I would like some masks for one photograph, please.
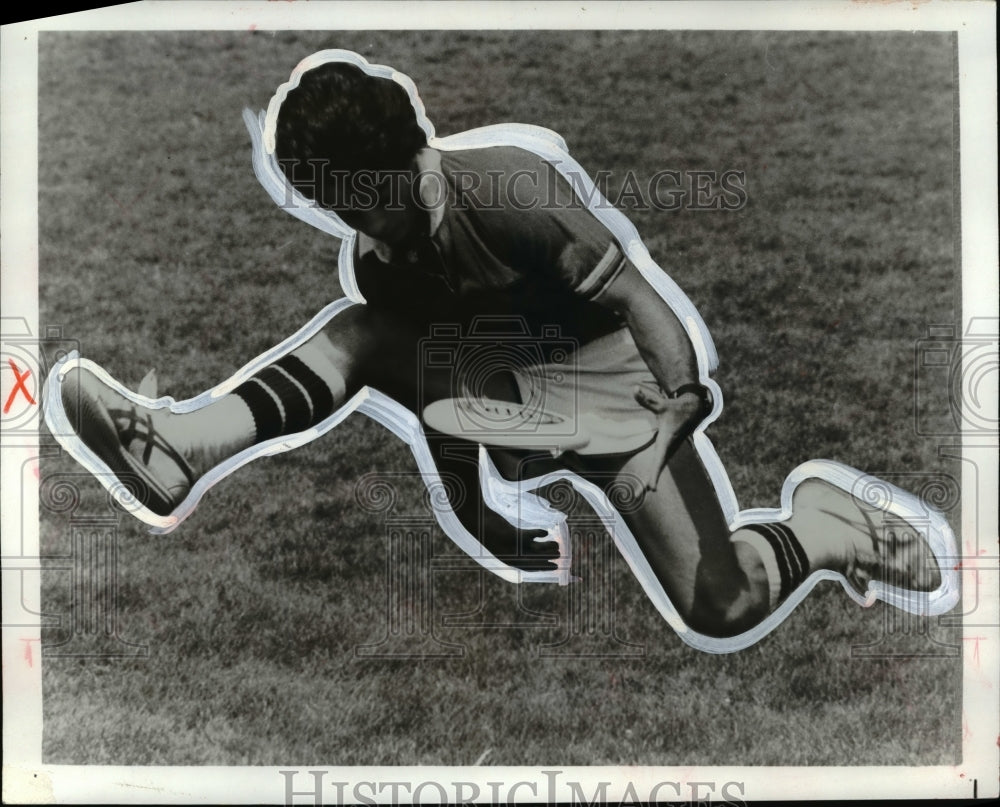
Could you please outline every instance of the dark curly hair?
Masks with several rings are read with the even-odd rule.
[[[416,154],[427,143],[425,131],[418,125],[414,108],[406,91],[393,80],[369,75],[357,66],[341,62],[329,62],[303,73],[297,87],[288,93],[278,112],[275,137],[277,159],[286,177],[305,196],[333,209],[349,209],[351,200],[336,191],[343,188],[344,179],[362,171],[382,172],[408,170]]]

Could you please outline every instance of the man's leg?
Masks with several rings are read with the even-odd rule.
[[[420,406],[432,400],[454,394],[450,371],[428,372],[419,359],[420,340],[427,336],[420,328],[363,305],[353,305],[333,317],[319,333],[264,368],[228,394],[194,412],[176,413],[166,408],[150,409],[132,403],[85,370],[70,370],[63,382],[62,394],[66,408],[83,407],[70,415],[70,421],[83,423],[83,441],[115,471],[146,480],[145,505],[157,515],[169,515],[185,497],[197,479],[228,458],[260,442],[303,432],[333,414],[347,399],[365,385],[378,389],[418,414]],[[428,442],[440,474],[453,480],[451,504],[462,524],[496,556],[522,569],[552,569],[559,550],[551,543],[534,541],[546,534],[540,530],[520,530],[483,504],[478,477],[477,446],[428,431]],[[497,375],[489,394],[516,400],[517,390],[512,378]]]
[[[652,446],[628,458],[582,457],[586,468],[619,504],[618,509],[673,606],[690,628],[712,636],[737,635],[761,621],[769,612],[767,572],[754,550],[735,543],[710,480],[689,439],[679,446],[660,476],[656,491],[645,490],[644,483]]]
[[[780,605],[812,572],[822,568],[842,573],[863,596],[869,580],[875,579],[910,590],[930,591],[940,584],[932,553],[913,526],[876,508],[868,508],[844,491],[821,479],[808,479],[799,484],[792,499],[792,515],[783,521],[763,524],[748,524],[730,531],[710,478],[690,439],[681,444],[661,474],[655,492],[643,489],[650,448],[626,459],[595,458],[587,464],[607,482],[609,469],[616,471],[613,484],[630,489],[633,504],[618,508],[672,604],[690,628],[714,637],[736,636],[754,627]]]
[[[128,400],[84,367],[67,371],[61,385],[62,402],[72,424],[79,424],[81,440],[117,473],[145,480],[144,504],[157,515],[168,515],[183,499],[197,479],[223,461],[256,444],[280,436],[298,433],[318,424],[336,410],[359,385],[355,377],[378,333],[370,327],[371,318],[364,306],[351,306],[331,319],[322,331],[265,367],[227,394],[192,412],[175,412],[167,408],[148,408]]]

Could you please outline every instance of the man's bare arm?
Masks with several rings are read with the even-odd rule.
[[[637,347],[664,394],[658,396],[639,388],[633,391],[637,401],[657,415],[658,430],[646,487],[655,490],[659,474],[679,440],[687,436],[712,407],[707,390],[701,385],[697,358],[689,336],[674,311],[650,285],[633,265],[627,265],[598,298],[598,302],[617,311],[624,316]]]

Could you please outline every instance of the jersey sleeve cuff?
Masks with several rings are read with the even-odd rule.
[[[628,261],[617,243],[612,242],[601,259],[591,272],[576,286],[575,291],[582,296],[591,300],[598,298],[617,277],[622,272]]]

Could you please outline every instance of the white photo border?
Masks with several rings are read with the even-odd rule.
[[[38,334],[38,74],[38,39],[43,31],[248,30],[330,29],[330,20],[349,20],[350,30],[457,28],[477,29],[594,28],[737,30],[956,31],[959,51],[962,295],[963,325],[977,318],[998,318],[997,184],[995,4],[984,2],[830,3],[751,2],[605,3],[359,3],[273,3],[149,2],[4,26],[2,30],[2,104],[0,108],[3,318],[25,321],[31,333]],[[1000,767],[1000,609],[1000,555],[994,547],[978,558],[961,558],[964,581],[978,580],[980,621],[974,666],[971,642],[965,642],[963,761],[955,766],[851,768],[847,777],[843,767],[617,767],[515,768],[345,767],[322,772],[324,804],[366,799],[384,803],[397,791],[377,788],[378,782],[408,782],[410,798],[417,786],[429,782],[418,797],[428,801],[469,797],[458,785],[475,785],[492,800],[569,801],[574,795],[567,783],[573,781],[590,795],[607,781],[606,800],[690,800],[690,784],[729,782],[733,789],[712,796],[730,800],[850,798],[979,798],[998,795],[997,771]],[[42,670],[28,648],[39,640],[39,627],[19,625],[16,615],[41,608],[38,523],[24,518],[38,512],[37,488],[21,497],[21,468],[38,456],[38,444],[11,443],[4,432],[2,446],[3,530],[4,800],[22,803],[285,803],[289,769],[296,803],[311,803],[316,766],[230,767],[118,767],[47,765],[42,762]],[[963,535],[978,529],[981,543],[989,547],[997,532],[997,447],[966,444],[962,489],[978,484],[978,508],[962,507]],[[997,401],[996,378],[984,393]]]

